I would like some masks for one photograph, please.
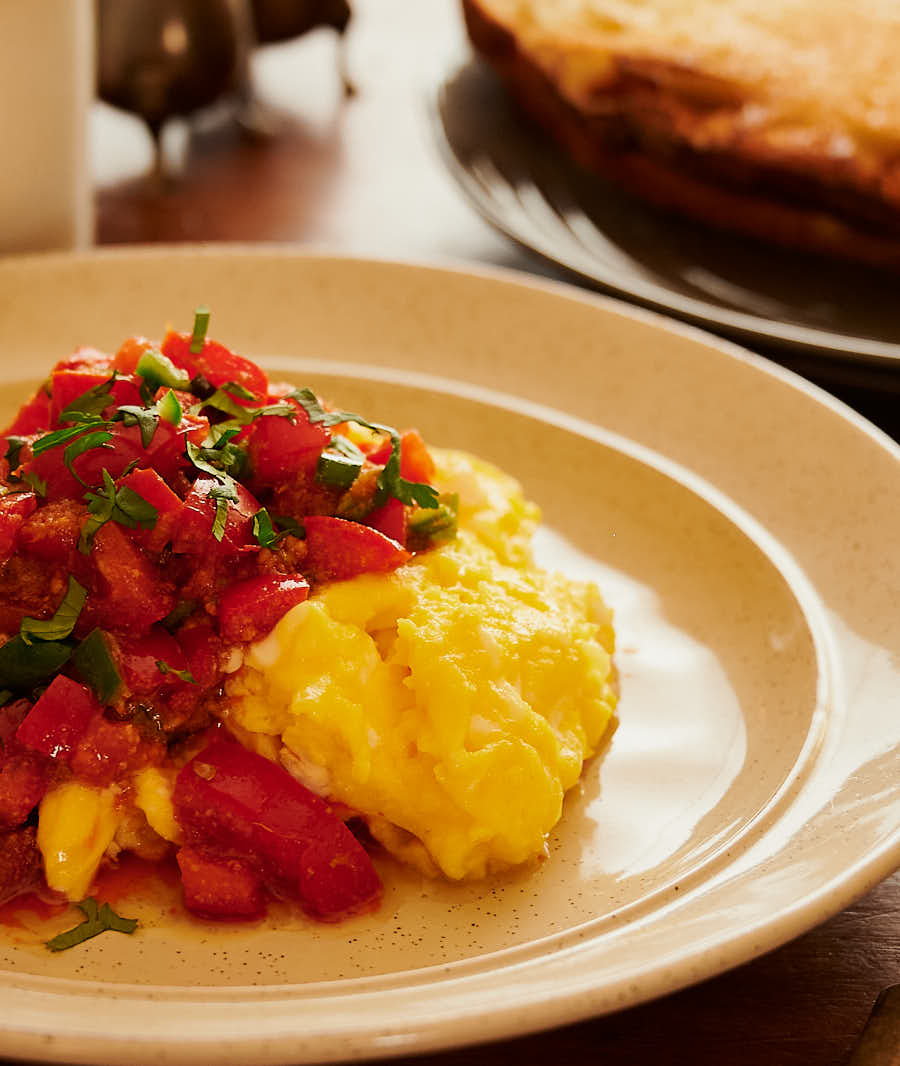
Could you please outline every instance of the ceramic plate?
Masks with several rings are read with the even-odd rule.
[[[502,1037],[619,1009],[720,972],[788,940],[849,903],[900,864],[900,452],[886,437],[800,379],[708,335],[570,288],[507,276],[220,246],[0,261],[0,357],[5,415],[52,362],[81,342],[109,348],[134,331],[158,336],[169,322],[185,324],[200,301],[213,308],[213,333],[285,376],[309,383],[388,422],[416,424],[433,443],[470,449],[515,472],[545,514],[537,551],[547,564],[597,579],[616,612],[621,696],[618,727],[602,754],[589,763],[541,866],[476,885],[433,884],[379,859],[387,892],[379,914],[323,927],[295,918],[248,928],[190,924],[147,902],[134,937],[109,934],[54,956],[21,929],[0,933],[0,1056],[65,1062],[266,1064],[386,1056]]]
[[[490,68],[475,61],[449,77],[440,89],[435,125],[448,167],[477,210],[501,231],[582,279],[682,318],[746,340],[825,357],[896,368],[900,360],[900,325],[894,311],[895,282],[881,273],[777,249],[655,211],[567,161],[554,144],[521,115]]]

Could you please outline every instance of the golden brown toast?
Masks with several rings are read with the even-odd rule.
[[[648,201],[718,226],[788,246],[827,253],[883,267],[900,268],[900,5],[894,0],[600,0],[462,0],[468,29],[476,49],[492,64],[523,107],[583,165],[612,178]]]

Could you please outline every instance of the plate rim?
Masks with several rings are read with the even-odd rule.
[[[583,304],[595,304],[621,317],[633,319],[704,344],[811,397],[885,448],[900,466],[900,445],[838,399],[792,372],[719,337],[643,309],[631,307],[606,296],[584,292],[562,282],[538,278],[501,268],[402,261],[386,257],[341,255],[303,247],[222,244],[218,245],[139,246],[79,253],[53,253],[0,259],[0,276],[8,268],[40,269],[40,264],[89,262],[102,258],[137,261],[177,256],[187,259],[201,255],[224,261],[236,256],[317,259],[381,266],[385,264],[438,274],[450,272],[549,292]],[[890,873],[900,860],[900,830],[897,826],[894,836],[792,907],[780,910],[775,920],[761,919],[730,940],[731,959],[705,972],[683,973],[679,981],[664,980],[657,989],[644,988],[640,996],[601,1006],[601,1013],[624,1007],[712,976],[783,943],[803,929],[839,910]],[[224,1050],[217,1044],[218,1062],[246,1063],[250,1052],[254,1063],[283,1063],[285,1053],[299,1061],[334,1061],[363,1054],[376,1058],[479,1042],[523,1032],[522,1019],[524,998],[496,1003],[487,1018],[480,1014],[478,1033],[457,1033],[451,1043],[440,1035],[440,1023],[420,1026],[414,1034],[368,1031],[351,1038],[342,1032],[338,1048],[323,1035],[298,1058],[298,1033],[281,1031],[258,1047],[262,1037],[252,1037]],[[549,991],[542,986],[540,993],[530,990],[528,1032],[579,1020],[598,1012],[597,992],[589,988]],[[162,1037],[164,1055],[159,1043],[138,1044],[106,1042],[114,1062],[205,1062],[213,1041],[222,1041],[220,1032],[191,1047],[181,1038]],[[0,1020],[0,1037],[12,1041],[2,1053],[45,1060],[51,1052],[46,1033]],[[53,1045],[54,1061],[91,1061],[97,1050],[96,1035],[68,1035],[66,1049]],[[45,995],[38,990],[21,988],[19,1003],[24,1011]],[[281,1026],[287,1025],[299,991],[281,1001],[284,1013],[279,1016]],[[278,986],[260,989],[259,998],[264,1001]],[[802,915],[817,911],[816,919],[802,926]],[[756,937],[761,927],[772,934],[763,943]],[[145,986],[140,986],[142,1002],[151,1003]],[[355,992],[349,997],[355,1006],[364,992]],[[441,997],[442,981],[430,983]],[[430,985],[421,990],[431,1002]],[[37,984],[54,979],[33,978]],[[528,984],[517,989],[525,996]],[[528,405],[528,399],[511,394]],[[81,986],[86,993],[91,983]]]
[[[789,353],[820,357],[830,362],[858,364],[876,369],[896,370],[900,363],[900,344],[773,319],[748,311],[732,310],[697,297],[680,294],[660,283],[646,282],[639,278],[626,285],[617,282],[615,273],[567,258],[554,249],[552,241],[530,236],[514,221],[494,209],[489,197],[479,190],[479,183],[456,152],[444,119],[444,104],[450,82],[465,71],[475,68],[487,75],[491,69],[475,56],[448,69],[427,102],[432,138],[447,170],[466,200],[484,221],[525,251],[564,271],[575,281],[599,287],[603,293],[637,302],[640,306],[708,330],[721,329],[738,343],[770,343]]]

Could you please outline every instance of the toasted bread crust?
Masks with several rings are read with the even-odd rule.
[[[725,229],[780,244],[894,269],[900,267],[900,148],[889,141],[857,145],[837,128],[767,123],[747,87],[657,56],[604,54],[587,61],[581,48],[575,79],[558,51],[540,51],[518,26],[499,19],[490,0],[462,0],[471,42],[496,70],[526,112],[550,133],[578,163],[611,179],[651,203]]]

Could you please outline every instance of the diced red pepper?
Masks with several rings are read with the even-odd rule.
[[[252,518],[260,509],[260,504],[252,494],[240,484],[236,482],[237,502],[227,501],[227,516],[221,541],[213,538],[213,528],[216,516],[216,500],[208,494],[218,483],[212,478],[201,477],[196,480],[185,500],[173,543],[175,553],[205,555],[212,552],[218,555],[232,554],[255,545],[252,535]]]
[[[415,429],[404,431],[401,435],[401,447],[400,472],[402,477],[413,482],[420,482],[431,483],[435,475],[435,464],[421,435]]]
[[[215,387],[232,382],[240,385],[252,393],[255,403],[263,400],[268,392],[268,381],[265,372],[254,363],[213,340],[204,341],[201,352],[195,354],[190,351],[191,335],[169,331],[162,342],[161,352],[177,366],[187,371],[192,378],[201,373]]]
[[[261,575],[233,583],[223,591],[219,604],[218,615],[219,631],[225,640],[232,643],[255,641],[266,635],[286,612],[306,599],[309,593],[309,585],[301,575],[288,577]]]
[[[100,581],[89,597],[90,615],[93,623],[115,632],[130,631],[136,633],[147,632],[153,624],[165,618],[174,607],[175,599],[171,586],[165,582],[160,571],[130,538],[127,531],[115,522],[107,522],[96,533],[90,558]]]
[[[0,497],[0,563],[11,557],[16,547],[21,529],[25,522],[36,510],[37,504],[35,495],[29,492]]]
[[[181,873],[185,905],[188,910],[200,917],[218,919],[253,919],[263,916],[266,910],[266,900],[261,878],[248,862],[234,857],[214,857],[201,848],[186,846],[179,849],[176,857]]]
[[[319,423],[311,423],[305,410],[293,400],[285,399],[278,402],[289,404],[297,410],[292,418],[270,415],[263,416],[255,420],[248,448],[254,484],[271,486],[299,473],[314,470],[322,450],[330,441],[329,431]]]
[[[173,672],[163,673],[157,664],[162,661],[170,671],[183,671],[189,668],[182,648],[173,636],[161,626],[155,625],[146,633],[138,637],[119,637],[117,641],[118,651],[116,657],[120,675],[129,691],[136,696],[147,695],[159,689],[185,684]]]
[[[228,740],[217,739],[183,768],[177,778],[174,793],[175,814],[188,842],[222,849],[253,862],[280,893],[299,900],[310,915],[329,922],[374,906],[381,896],[381,883],[365,850],[325,801],[308,790],[278,765]]]
[[[405,547],[407,534],[407,512],[401,501],[395,498],[391,498],[381,507],[371,512],[365,519],[365,524],[385,535]]]
[[[351,521],[329,516],[307,516],[303,521],[306,533],[307,552],[303,564],[305,572],[317,583],[347,579],[368,572],[390,572],[413,557],[400,543],[374,529]]]
[[[155,525],[149,529],[137,528],[131,532],[132,538],[144,549],[156,553],[160,552],[172,539],[184,506],[183,502],[153,469],[139,469],[133,471],[120,481],[120,486],[129,488],[156,509],[157,516]]]
[[[68,761],[76,745],[87,729],[92,717],[100,711],[100,706],[90,689],[62,675],[58,675],[40,697],[17,730],[16,737],[20,743],[33,750],[54,759]]]
[[[48,430],[51,424],[50,417],[50,396],[42,386],[19,410],[14,420],[4,432],[3,436],[29,436]]]

